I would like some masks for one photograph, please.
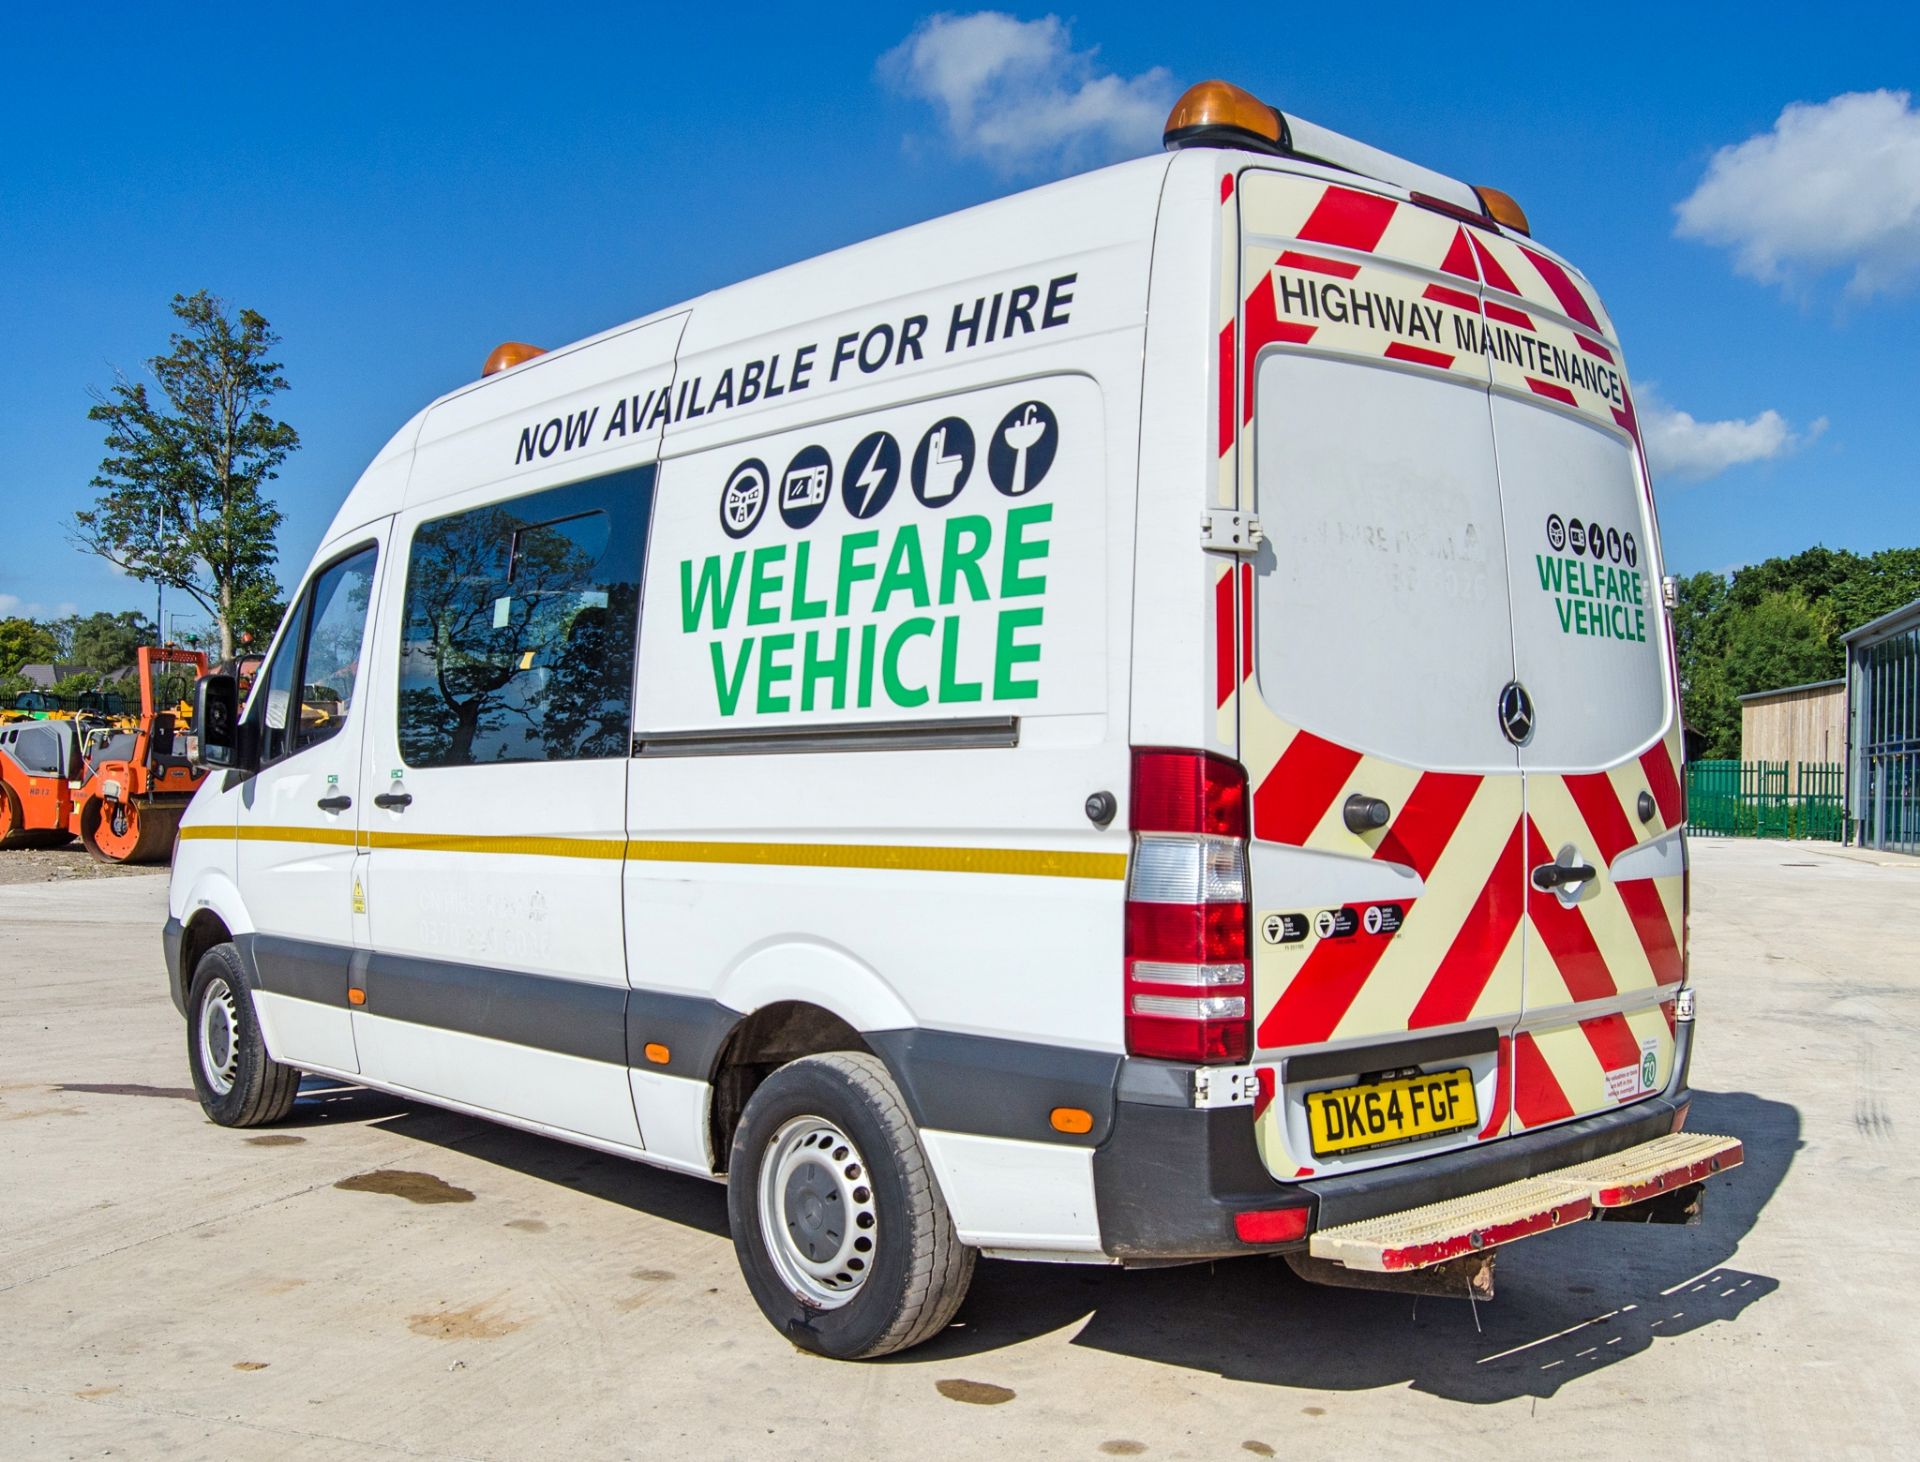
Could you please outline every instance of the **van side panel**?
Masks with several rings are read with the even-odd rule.
[[[708,1082],[725,1034],[747,1013],[787,1001],[817,1006],[861,1032],[890,1061],[925,1127],[970,1139],[1089,1151],[1092,1139],[1053,1130],[1044,1101],[1019,1099],[1017,1119],[997,1112],[995,1069],[1034,1091],[1099,1052],[1107,1103],[1118,1053],[1126,823],[1096,828],[1084,809],[1090,793],[1127,794],[1131,578],[1143,315],[1161,161],[1113,170],[957,217],[728,290],[697,306],[679,360],[679,375],[706,410],[667,427],[643,621],[625,875],[629,966],[636,994],[630,1044],[667,1047],[661,1078]],[[942,1177],[968,1231],[1000,1243],[1073,1231],[1057,1214],[1041,1223],[978,1161],[954,1161]],[[690,1156],[706,1139],[675,1089],[635,1080],[647,1140]],[[1079,1209],[1091,1223],[1091,1178],[1081,1165]],[[759,393],[738,401],[747,368],[758,362]],[[952,1063],[978,1063],[978,1080],[950,1080]],[[918,1067],[938,1048],[938,1080]]]

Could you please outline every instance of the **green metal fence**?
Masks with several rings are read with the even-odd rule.
[[[1696,835],[1841,840],[1845,826],[1843,765],[1836,763],[1742,762],[1730,760],[1703,760],[1686,764],[1688,830]]]

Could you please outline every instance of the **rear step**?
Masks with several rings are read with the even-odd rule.
[[[1606,1156],[1428,1206],[1374,1217],[1316,1232],[1310,1240],[1309,1255],[1357,1270],[1384,1273],[1421,1269],[1598,1215],[1599,1210],[1616,1209],[1654,1199],[1738,1166],[1744,1158],[1738,1139],[1695,1133],[1676,1133]]]

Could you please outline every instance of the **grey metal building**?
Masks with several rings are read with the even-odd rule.
[[[1842,635],[1847,654],[1848,743],[1847,802],[1854,840],[1861,846],[1920,854],[1920,604],[1918,600]]]

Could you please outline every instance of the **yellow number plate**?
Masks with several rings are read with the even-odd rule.
[[[1474,1126],[1478,1120],[1472,1074],[1465,1068],[1308,1093],[1306,1099],[1313,1154],[1320,1156],[1397,1143]]]

